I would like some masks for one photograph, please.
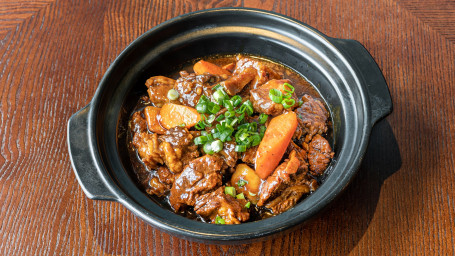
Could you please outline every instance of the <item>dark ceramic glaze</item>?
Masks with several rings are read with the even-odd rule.
[[[364,47],[356,41],[331,38],[298,21],[278,14],[255,9],[233,8],[218,8],[191,13],[174,18],[153,28],[134,41],[119,55],[106,72],[90,104],[73,115],[68,122],[68,142],[71,161],[78,181],[86,195],[92,199],[117,201],[148,223],[161,230],[183,238],[199,241],[221,243],[234,243],[255,241],[294,227],[308,220],[337,197],[353,178],[364,155],[372,126],[392,111],[392,104],[387,85],[376,63]],[[145,81],[149,76],[168,74],[181,64],[194,59],[216,54],[230,54],[245,53],[262,56],[287,66],[306,77],[315,86],[330,108],[333,124],[333,139],[335,156],[319,189],[288,211],[272,218],[238,225],[217,225],[203,223],[174,214],[141,191],[135,183],[129,161],[126,155],[125,134],[125,118],[131,111],[139,95],[145,92]]]

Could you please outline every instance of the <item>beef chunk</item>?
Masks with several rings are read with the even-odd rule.
[[[251,164],[255,164],[255,160],[256,154],[258,147],[258,146],[248,148],[245,152],[242,153],[241,160],[246,163]]]
[[[313,137],[313,138],[309,145],[308,159],[311,173],[315,175],[319,175],[323,174],[334,155],[330,146],[327,140],[323,137],[318,134]]]
[[[153,194],[159,196],[164,196],[167,191],[169,191],[170,187],[171,186],[162,182],[161,182],[159,178],[155,176],[153,176],[149,182],[149,186],[146,190],[147,193],[153,195]]]
[[[270,115],[278,115],[282,113],[284,109],[283,105],[274,102],[270,99],[269,94],[270,89],[262,88],[258,88],[250,91],[250,99],[253,105],[254,110],[255,112],[264,113]]]
[[[280,195],[271,201],[266,204],[265,207],[271,209],[275,215],[286,211],[293,207],[302,196],[310,192],[310,187],[305,184],[301,185],[296,185],[288,187],[282,191]]]
[[[249,214],[248,210],[244,207],[247,202],[245,199],[236,199],[233,197],[224,193],[224,186],[219,188],[215,191],[203,195],[198,198],[196,203],[194,209],[196,213],[207,219],[210,219],[211,223],[215,223],[216,217],[218,216],[224,219],[226,224],[239,224],[248,220],[249,218]]]
[[[175,211],[180,211],[185,205],[194,206],[198,197],[222,185],[222,176],[220,171],[223,161],[219,157],[208,155],[203,156],[193,160],[186,166],[180,176],[175,180],[170,193],[169,202]]]
[[[300,161],[300,169],[302,169],[305,174],[308,170],[308,164],[307,151],[301,148],[295,143],[292,140],[286,150],[286,153],[290,155],[294,150],[296,155],[296,156],[299,161]]]
[[[129,124],[131,128],[131,130],[135,133],[139,132],[139,133],[148,131],[147,130],[147,123],[145,118],[143,117],[142,112],[143,111],[138,111],[132,114],[131,121]]]
[[[296,152],[294,151],[289,155],[289,159],[287,159],[275,169],[273,173],[267,179],[262,186],[260,194],[260,199],[257,205],[262,207],[268,199],[274,195],[278,193],[287,185],[291,182],[291,175],[296,173],[300,166],[300,162],[296,156]]]
[[[167,132],[163,135],[159,136],[159,140],[162,142],[168,142],[173,145],[171,146],[178,147],[184,147],[189,145],[192,144],[193,140],[193,135],[186,128],[177,126],[166,131]]]
[[[148,92],[150,100],[156,107],[160,107],[166,103],[171,102],[176,103],[179,101],[172,101],[167,98],[167,95],[168,91],[174,87],[175,81],[174,79],[169,78],[162,76],[153,76],[155,77],[150,77],[146,82],[145,84],[148,88],[147,92]]]
[[[223,146],[223,149],[219,153],[226,164],[227,166],[231,167],[235,167],[236,163],[239,158],[239,152],[238,154],[235,150],[236,143],[234,142],[225,142]]]
[[[271,64],[255,59],[250,58],[239,55],[237,58],[236,67],[233,74],[234,76],[242,72],[247,69],[252,68],[255,70],[255,74],[254,78],[250,81],[249,89],[255,89],[266,82],[272,79],[280,79],[283,75],[274,70]]]
[[[198,147],[192,143],[194,136],[185,128],[179,127],[175,127],[167,131],[164,135],[159,136],[159,140],[161,141],[160,148],[164,155],[163,159],[172,172],[176,173],[180,173],[185,165],[189,163],[192,160],[198,157],[199,155]]]
[[[179,173],[181,172],[183,168],[183,164],[180,160],[181,154],[182,156],[182,151],[177,147],[174,151],[174,149],[169,142],[162,142],[159,147],[163,155],[163,159],[165,163],[173,173]]]
[[[284,109],[283,105],[281,103],[277,103],[273,102],[270,98],[269,93],[271,89],[275,89],[280,90],[283,94],[288,93],[284,90],[289,88],[285,88],[284,84],[289,83],[290,85],[290,80],[286,79],[279,80],[273,79],[264,84],[258,88],[250,91],[250,100],[252,101],[255,112],[263,113],[271,115],[277,115],[282,113]],[[298,106],[298,100],[293,93],[291,98],[295,101],[295,104],[290,108],[291,110]]]
[[[132,140],[134,146],[137,150],[140,157],[146,166],[150,169],[156,168],[159,164],[163,164],[163,161],[161,157],[161,152],[159,148],[159,143],[157,134],[150,134],[146,132],[135,132],[133,138],[133,142]]]
[[[226,80],[220,83],[225,89],[228,94],[232,96],[236,95],[237,94],[251,81],[255,78],[256,74],[257,73],[255,69],[250,67],[246,67],[248,68],[243,68],[237,69],[235,73],[230,77]]]
[[[315,134],[322,134],[327,132],[327,119],[329,118],[329,114],[323,104],[320,100],[313,99],[310,95],[305,95],[302,97],[303,105],[295,110],[298,117],[299,124],[303,130],[303,133],[306,134],[305,142],[309,142]]]
[[[217,83],[221,80],[220,76],[209,74],[197,75],[193,73],[181,77],[175,82],[174,88],[178,91],[180,96],[179,101],[183,104],[188,106],[195,107],[199,100],[202,95],[206,95],[209,98],[212,94],[212,89],[213,85]]]
[[[172,185],[174,183],[175,179],[175,174],[170,171],[169,168],[162,166],[156,169],[156,174],[157,174],[160,181],[161,182],[168,185]]]

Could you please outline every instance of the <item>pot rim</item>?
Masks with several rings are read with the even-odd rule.
[[[341,51],[331,43],[330,38],[304,23],[277,13],[251,8],[240,8],[226,7],[197,11],[179,16],[164,22],[147,31],[136,39],[124,49],[108,68],[100,82],[91,102],[88,117],[88,126],[89,148],[101,178],[105,185],[115,196],[117,201],[148,223],[154,226],[178,236],[201,241],[216,241],[221,242],[250,240],[272,235],[297,225],[310,218],[336,198],[352,179],[360,164],[367,145],[372,126],[370,112],[367,108],[369,101],[368,95],[354,69]],[[99,151],[96,128],[97,118],[102,93],[106,86],[106,82],[116,66],[132,51],[137,43],[153,35],[156,31],[160,30],[191,17],[217,12],[227,12],[258,13],[262,15],[269,15],[294,25],[311,35],[335,54],[341,62],[349,71],[358,87],[363,107],[364,123],[357,123],[362,134],[359,138],[359,148],[351,149],[353,161],[349,163],[338,184],[330,184],[329,190],[318,193],[319,189],[307,198],[313,197],[319,199],[308,207],[296,210],[297,206],[281,214],[271,218],[253,222],[243,223],[239,225],[227,225],[223,226],[204,223],[188,219],[173,213],[179,221],[184,222],[187,227],[193,227],[192,229],[184,228],[180,225],[171,225],[166,218],[162,218],[149,211],[119,188],[106,169]],[[212,232],[206,232],[209,227]]]

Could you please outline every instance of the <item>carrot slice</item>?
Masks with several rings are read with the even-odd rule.
[[[286,150],[297,127],[297,117],[295,113],[291,111],[275,117],[271,120],[266,130],[263,138],[258,148],[255,161],[255,171],[261,179],[266,179],[274,170],[278,165],[282,158]]]
[[[148,106],[144,108],[144,114],[146,118],[147,125],[149,130],[156,133],[160,134],[164,134],[166,131],[160,124],[158,120],[158,117],[160,113],[161,108],[150,106]]]
[[[201,119],[200,115],[195,108],[190,107],[182,105],[179,105],[171,103],[167,103],[162,106],[160,113],[160,123],[164,128],[169,129],[178,126],[183,126],[187,128],[190,128],[198,123]]]
[[[231,74],[230,72],[220,67],[215,64],[202,60],[201,60],[197,62],[193,67],[194,72],[198,75],[205,74],[203,73],[208,73],[216,75],[226,75],[230,76]]]

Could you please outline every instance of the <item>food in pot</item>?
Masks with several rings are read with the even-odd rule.
[[[139,181],[149,195],[157,197],[177,213],[206,222],[217,224],[236,224],[258,220],[279,214],[292,208],[307,195],[316,190],[334,155],[328,137],[330,126],[329,112],[313,87],[301,76],[289,69],[267,60],[251,56],[237,55],[210,58],[199,61],[171,77],[153,76],[146,81],[147,93],[139,101],[130,118],[128,142],[131,160],[137,163],[135,170]]]

